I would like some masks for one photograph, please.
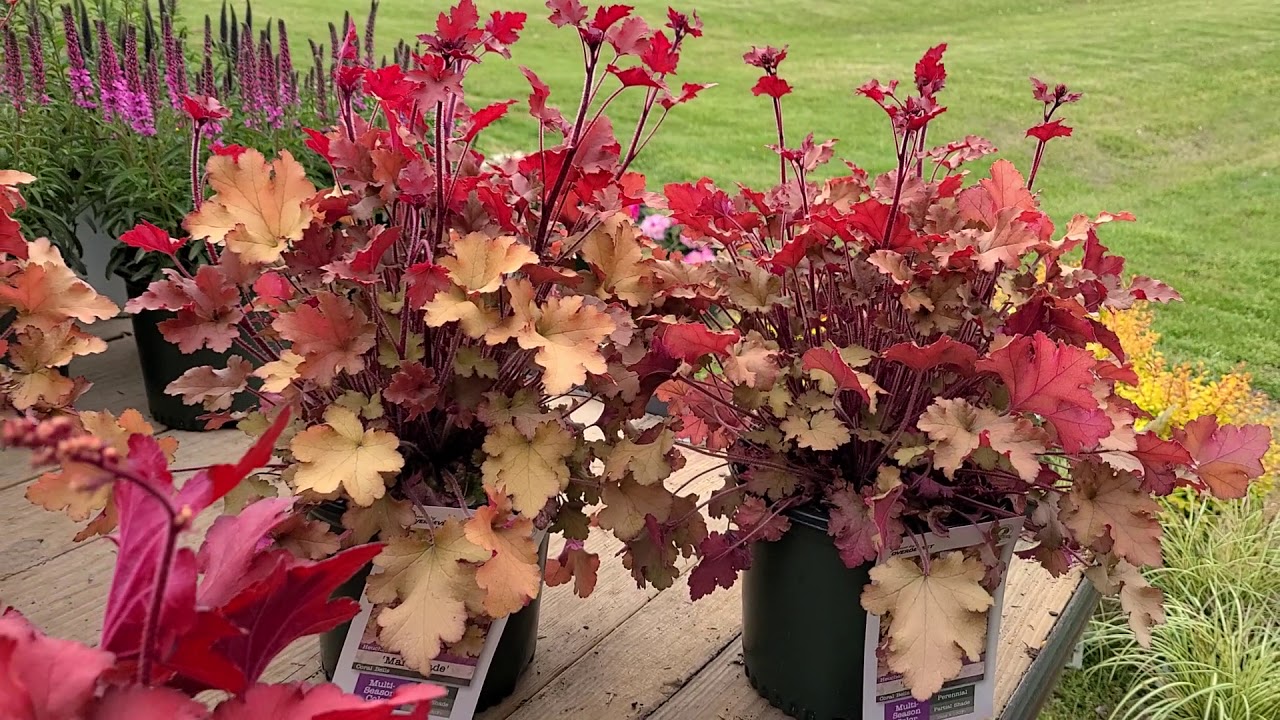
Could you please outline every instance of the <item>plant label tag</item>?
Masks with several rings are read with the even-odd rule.
[[[1003,596],[1008,565],[1023,522],[1018,518],[955,528],[945,537],[926,532],[921,545],[931,558],[946,552],[959,551],[977,558],[993,551],[991,540],[1005,570],[992,592],[993,604],[988,612],[984,651],[975,659],[965,657],[960,676],[947,682],[941,690],[925,701],[917,701],[906,687],[901,675],[889,670],[883,656],[888,623],[882,625],[880,616],[868,612],[864,653],[862,717],[866,720],[991,720],[995,717],[994,696],[996,673],[996,655]],[[905,543],[895,556],[918,557],[920,552],[915,543]]]
[[[400,654],[383,648],[378,641],[378,615],[385,606],[370,602],[366,593],[360,599],[360,611],[352,621],[342,648],[333,680],[342,690],[370,700],[388,698],[400,685],[428,682],[446,689],[446,695],[433,702],[429,717],[450,720],[470,720],[474,717],[482,688],[507,619],[469,618],[465,635],[457,642],[447,646],[431,664],[430,674],[425,675],[408,667]],[[438,526],[451,517],[465,519],[467,513],[459,508],[428,507],[415,524],[415,528]],[[542,542],[540,533],[534,541]]]

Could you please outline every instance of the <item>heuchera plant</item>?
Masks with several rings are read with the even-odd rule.
[[[22,417],[5,422],[3,439],[8,446],[29,448],[37,465],[59,464],[76,478],[71,489],[85,494],[112,493],[118,518],[117,557],[98,647],[47,637],[11,608],[0,617],[0,706],[12,720],[256,720],[269,716],[303,720],[388,720],[399,706],[411,706],[411,717],[426,719],[431,700],[445,694],[441,688],[424,684],[402,686],[390,699],[370,702],[329,685],[259,684],[270,661],[295,639],[327,630],[354,617],[360,606],[351,599],[330,599],[332,592],[382,550],[377,544],[354,547],[318,563],[299,558],[278,546],[272,533],[291,519],[293,501],[267,498],[212,523],[198,551],[176,545],[181,534],[191,530],[194,519],[272,457],[272,447],[290,417],[286,410],[238,463],[204,468],[177,487],[169,467],[171,451],[162,440],[140,432],[128,436],[124,453],[101,437],[86,433],[73,418],[64,416],[42,421]],[[192,697],[203,690],[221,690],[231,695],[212,710]]]
[[[168,388],[191,404],[203,403],[215,425],[239,418],[227,412],[235,395],[257,395],[261,411],[241,420],[241,427],[259,433],[278,408],[293,408],[299,424],[288,431],[283,480],[307,502],[343,501],[344,542],[385,541],[367,596],[392,606],[379,614],[380,642],[423,672],[444,647],[463,640],[469,619],[498,618],[520,609],[536,596],[542,582],[534,531],[550,527],[570,538],[547,572],[551,583],[575,581],[579,594],[590,593],[599,559],[582,548],[589,526],[585,508],[603,498],[616,524],[643,525],[646,517],[632,497],[683,463],[670,431],[637,432],[627,422],[640,416],[655,387],[670,377],[678,362],[650,342],[660,315],[684,316],[705,306],[703,282],[680,260],[641,235],[627,210],[648,200],[643,177],[628,169],[670,111],[707,87],[697,84],[670,85],[685,41],[702,34],[698,17],[670,10],[664,27],[651,27],[624,5],[587,9],[574,0],[552,0],[550,22],[576,32],[585,63],[582,90],[570,117],[548,104],[550,90],[531,69],[521,68],[531,87],[527,108],[538,124],[538,150],[492,167],[474,147],[480,132],[507,112],[514,99],[474,109],[465,102],[464,77],[484,56],[507,56],[527,20],[524,13],[497,11],[482,20],[471,0],[440,15],[410,66],[368,67],[351,26],[336,71],[338,128],[310,132],[310,146],[331,164],[338,185],[317,192],[288,153],[269,161],[255,151],[227,147],[209,160],[204,176],[212,192],[185,221],[190,241],[142,225],[124,242],[172,255],[188,242],[206,243],[213,262],[190,275],[176,268],[128,307],[176,312],[160,329],[184,351],[238,349],[225,368],[194,368]],[[638,124],[621,143],[605,113],[623,95],[639,97]],[[466,513],[433,529],[412,527],[426,506],[452,506]],[[214,122],[226,114],[212,98],[191,98]],[[594,399],[595,420],[573,414]]]
[[[25,205],[19,186],[35,182],[35,176],[12,170],[0,170],[0,316],[9,321],[0,333],[0,356],[5,360],[0,369],[0,409],[45,414],[68,408],[90,385],[82,378],[70,378],[64,371],[74,357],[103,352],[107,346],[103,340],[82,330],[79,324],[114,317],[119,309],[109,300],[99,295],[67,266],[59,250],[43,237],[28,243],[12,214]]]
[[[1026,132],[1037,144],[1027,180],[1008,160],[998,160],[973,182],[962,166],[996,151],[991,142],[972,136],[934,147],[928,140],[931,121],[946,110],[937,101],[946,79],[940,44],[916,65],[914,88],[871,81],[857,90],[885,110],[895,139],[897,169],[874,178],[852,164],[842,176],[818,184],[812,174],[832,157],[833,141],[786,144],[780,102],[792,89],[777,73],[786,49],[753,49],[744,59],[764,72],[753,92],[771,99],[778,130],[779,184],[770,190],[727,193],[705,180],[666,186],[667,205],[687,235],[714,243],[721,257],[705,267],[720,295],[703,323],[671,322],[659,337],[684,362],[682,375],[659,388],[679,440],[730,462],[737,470],[706,504],[712,515],[731,519],[729,528],[703,538],[688,582],[694,599],[731,584],[750,561],[750,543],[778,539],[789,529],[787,510],[807,506],[827,511],[833,541],[847,567],[876,563],[861,602],[868,611],[887,616],[889,633],[883,653],[919,699],[928,698],[981,650],[999,564],[953,553],[922,560],[888,555],[927,530],[1020,516],[1036,544],[1024,552],[1058,575],[1079,564],[1105,593],[1117,593],[1140,640],[1162,616],[1160,591],[1145,584],[1138,567],[1161,564],[1157,497],[1185,484],[1224,497],[1242,497],[1271,438],[1266,426],[1224,427],[1207,415],[1170,434],[1154,423],[1135,433],[1139,409],[1116,394],[1118,384],[1137,382],[1115,335],[1100,322],[1099,312],[1178,296],[1149,277],[1124,278],[1124,259],[1111,254],[1099,239],[1099,227],[1130,215],[1075,216],[1059,231],[1041,210],[1032,186],[1050,140],[1072,134],[1056,112],[1081,96],[1033,79],[1035,97],[1045,107],[1041,122]],[[618,532],[633,552],[669,542],[684,519],[656,483],[643,532]],[[673,556],[645,571],[650,580],[668,582]]]

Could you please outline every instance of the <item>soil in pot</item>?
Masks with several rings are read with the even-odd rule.
[[[165,388],[189,369],[207,365],[217,368],[223,368],[234,351],[220,352],[202,349],[190,354],[183,354],[177,346],[165,339],[158,327],[159,323],[175,316],[171,312],[146,310],[134,314],[131,320],[139,356],[150,415],[157,421],[173,429],[188,431],[202,431],[207,429],[204,421],[198,418],[207,412],[201,405],[186,405],[181,397],[166,394]],[[233,405],[233,410],[249,410],[255,400],[251,394],[243,392]],[[128,286],[129,297],[136,297],[146,291],[147,285],[130,282]]]
[[[863,653],[867,616],[860,603],[862,588],[870,582],[871,563],[852,569],[845,567],[827,531],[827,517],[799,509],[791,513],[792,529],[776,542],[756,542],[752,547],[752,565],[743,575],[743,633],[744,663],[751,685],[774,706],[800,720],[856,720],[862,717]]]
[[[499,703],[513,692],[519,680],[532,662],[536,648],[541,597],[540,593],[524,608],[509,616],[481,691],[476,712],[482,711]],[[320,635],[321,666],[327,678],[332,678],[351,623],[347,623]],[[371,564],[334,591],[334,597],[346,597],[358,600],[363,593],[367,577],[371,569]],[[342,509],[321,506],[313,515],[328,522],[340,524]],[[549,536],[544,538],[539,549],[539,565],[545,570]]]

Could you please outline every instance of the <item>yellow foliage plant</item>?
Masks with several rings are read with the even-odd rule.
[[[1139,379],[1136,386],[1118,385],[1117,393],[1132,402],[1169,428],[1180,427],[1202,415],[1214,415],[1222,424],[1263,423],[1274,429],[1280,426],[1280,416],[1274,403],[1265,395],[1252,387],[1251,376],[1243,366],[1232,372],[1215,377],[1202,363],[1172,362],[1158,348],[1160,336],[1152,327],[1154,314],[1146,304],[1139,304],[1130,309],[1108,313],[1104,319],[1105,324],[1117,334]],[[1280,441],[1273,439],[1270,449],[1263,461],[1267,473],[1253,485],[1254,494],[1265,494],[1273,488],[1280,473]],[[1181,511],[1189,510],[1192,491],[1188,488],[1181,488],[1167,499],[1171,506]]]

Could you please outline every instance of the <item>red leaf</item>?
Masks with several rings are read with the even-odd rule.
[[[749,568],[751,563],[751,555],[746,543],[741,540],[737,531],[730,530],[725,533],[712,532],[699,544],[698,553],[701,559],[689,574],[690,598],[695,601],[712,593],[718,586],[727,589],[732,587],[741,571]]]
[[[925,250],[923,237],[911,230],[909,218],[900,211],[895,220],[892,238],[886,239],[890,214],[892,210],[892,206],[872,198],[855,204],[846,220],[848,229],[856,230],[866,234],[872,241],[871,248],[885,248],[901,252],[906,249]]]
[[[930,370],[941,365],[951,365],[965,372],[972,370],[978,358],[978,353],[973,347],[959,342],[945,335],[929,345],[922,347],[910,342],[899,343],[888,348],[881,354],[884,359],[899,362],[919,372]]]
[[[811,348],[803,354],[802,361],[805,370],[820,370],[828,373],[834,378],[839,390],[852,390],[862,397],[865,402],[872,402],[868,390],[864,387],[855,370],[848,365],[835,348]]]
[[[549,19],[556,27],[573,26],[578,26],[586,19],[587,9],[577,0],[548,0],[547,6],[552,11]]]
[[[183,111],[194,121],[200,125],[221,120],[230,117],[231,112],[226,108],[214,97],[201,95],[184,95],[182,99]]]
[[[795,269],[805,257],[809,250],[816,246],[819,240],[812,233],[803,233],[788,241],[770,257],[761,260],[761,264],[767,267],[773,274],[782,275],[788,270]]]
[[[693,99],[702,91],[716,86],[716,83],[684,83],[681,88],[681,92],[679,96],[674,96],[668,93],[660,100],[660,104],[666,109],[670,109],[675,106],[685,103]]]
[[[1182,300],[1181,295],[1171,287],[1157,280],[1144,276],[1133,277],[1128,289],[1137,299],[1153,302],[1165,303]]]
[[[667,324],[663,329],[659,341],[669,355],[691,363],[696,363],[704,356],[709,354],[721,357],[727,356],[729,348],[741,338],[741,334],[736,330],[717,332],[710,330],[704,325],[696,323]]]
[[[1058,433],[1066,452],[1075,452],[1090,446],[1110,433],[1113,424],[1102,411],[1092,390],[1098,381],[1092,370],[1099,362],[1088,350],[1070,345],[1056,343],[1043,333],[1019,337],[977,364],[977,370],[998,374],[1009,391],[1011,411],[1036,413],[1046,418]]]
[[[93,709],[91,720],[208,720],[207,708],[179,691],[169,688],[133,685],[111,687]]]
[[[761,77],[753,87],[752,92],[755,96],[766,95],[776,99],[780,98],[792,92],[791,86],[784,79],[774,76],[766,75]]]
[[[607,71],[617,77],[624,87],[648,87],[661,89],[665,86],[657,80],[643,67],[636,66],[623,69],[611,64],[606,67]]]
[[[173,481],[164,452],[154,437],[136,434],[129,438],[127,463],[129,470],[151,490],[143,489],[133,482],[117,482],[113,489],[118,518],[117,558],[104,616],[100,646],[123,660],[132,660],[137,656],[157,578],[157,569],[163,564],[172,563],[158,626],[157,646],[166,653],[194,621],[195,561],[189,549],[179,552],[175,560],[166,555],[166,541],[172,522],[166,508],[156,496],[168,499],[175,504]]]
[[[358,696],[346,694],[337,686],[330,684],[311,686],[301,684],[275,685],[257,685],[248,689],[243,695],[223,702],[214,713],[213,720],[364,720],[390,720],[399,706],[413,704],[415,708],[405,717],[409,720],[426,720],[432,701],[447,694],[443,688],[425,683],[409,682],[398,686],[392,696],[383,700],[366,700]]]
[[[438,291],[445,289],[449,286],[448,270],[442,266],[427,262],[423,262],[411,266],[406,272],[406,279],[408,284],[407,301],[411,308],[420,309],[433,299]]]
[[[110,653],[70,641],[46,637],[30,624],[19,614],[10,609],[0,619],[0,708],[18,720],[58,720],[81,717],[85,707],[94,696],[101,676],[113,666],[114,658]]]
[[[21,232],[21,225],[10,217],[7,211],[0,209],[0,252],[24,260],[28,258],[28,249],[27,244]]]
[[[598,6],[590,25],[590,27],[603,33],[618,21],[629,16],[633,9],[631,6],[624,5]]]
[[[469,125],[460,140],[464,143],[470,143],[481,131],[506,114],[510,106],[516,102],[515,100],[507,100],[490,104],[472,113]]]
[[[214,155],[221,156],[226,156],[238,161],[240,157],[248,148],[242,145],[236,144],[225,144],[220,141],[215,140],[210,145],[210,149]]]
[[[272,458],[276,442],[290,420],[290,408],[285,407],[277,416],[271,425],[258,439],[236,464],[223,464],[215,465],[208,470],[207,477],[211,490],[205,507],[224,496],[233,489],[253,471],[267,464]],[[198,475],[187,483],[197,482]]]
[[[664,32],[658,30],[650,39],[645,49],[640,56],[641,61],[654,73],[660,75],[676,72],[679,58],[679,54]]]
[[[144,220],[138,225],[122,234],[118,239],[125,245],[150,251],[156,251],[171,256],[175,256],[177,251],[185,243],[181,240],[172,238],[167,233],[151,223]]]
[[[647,46],[646,42],[650,29],[643,19],[639,17],[629,17],[620,24],[613,26],[606,34],[606,39],[620,56],[635,55]]]
[[[944,42],[928,50],[917,63],[915,67],[915,80],[917,88],[923,96],[933,96],[945,87],[946,71],[941,59],[948,46]]]
[[[257,582],[262,567],[254,568],[254,561],[265,554],[261,552],[261,541],[276,527],[286,520],[294,502],[287,498],[265,498],[248,505],[238,515],[222,515],[211,525],[197,555],[198,568],[201,578],[197,590],[196,601],[203,608],[221,608],[252,583]]]
[[[240,667],[249,682],[255,682],[273,658],[298,638],[327,631],[354,617],[360,609],[357,602],[346,598],[331,599],[335,590],[369,563],[382,550],[380,544],[353,547],[321,562],[299,561],[286,551],[276,551],[277,563],[261,581],[246,588],[223,608],[222,613],[228,620],[246,630],[245,634],[220,641],[212,649]]]
[[[1163,496],[1172,492],[1177,482],[1177,469],[1191,465],[1193,461],[1189,452],[1177,442],[1162,439],[1150,432],[1143,432],[1136,435],[1136,449],[1129,452],[1140,461],[1144,470],[1143,486],[1145,490]]]
[[[460,0],[457,5],[453,6],[447,14],[442,12],[437,16],[436,31],[436,39],[442,43],[462,46],[475,41],[479,34],[477,30],[479,16],[475,3],[471,0]]]
[[[548,106],[546,103],[550,96],[550,89],[532,70],[522,66],[521,70],[530,84],[531,92],[528,101],[531,116],[538,120],[543,124],[562,131],[567,130],[568,124],[559,110]],[[575,5],[577,0],[571,0]]]
[[[1064,137],[1070,137],[1072,134],[1072,128],[1063,124],[1063,121],[1059,119],[1037,125],[1027,130],[1026,137],[1032,137],[1042,142],[1047,142],[1055,138]]]
[[[485,31],[491,36],[485,43],[486,48],[499,54],[509,59],[510,53],[507,47],[517,41],[527,19],[527,14],[523,12],[510,12],[494,11],[485,25]]]
[[[255,280],[253,287],[256,299],[269,308],[279,308],[294,297],[294,288],[285,276],[275,271],[268,271]]]
[[[1194,472],[1217,498],[1243,498],[1247,493],[1249,482],[1262,474],[1264,470],[1261,460],[1268,450],[1272,439],[1272,430],[1265,425],[1219,426],[1214,415],[1204,415],[1192,421],[1180,430],[1175,430],[1174,436],[1195,460]]]

